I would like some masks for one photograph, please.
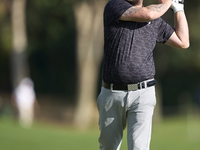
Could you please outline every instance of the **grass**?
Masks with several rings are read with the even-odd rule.
[[[5,150],[77,150],[84,149],[91,150],[96,148],[94,147],[98,147],[98,134],[97,130],[84,132],[79,131],[69,128],[70,129],[57,126],[54,126],[46,124],[34,124],[34,126],[30,129],[26,129],[21,127],[17,124],[12,121],[8,120],[2,120],[4,121],[0,121],[0,149]]]
[[[200,146],[200,118],[192,119],[186,118],[188,119],[178,118],[174,118],[172,119],[168,119],[166,120],[160,125],[156,128],[156,126],[153,130],[152,140],[151,145],[152,150],[195,150],[199,150]]]
[[[99,133],[98,128],[87,131],[79,131],[74,129],[70,127],[66,127],[54,126],[52,124],[42,123],[35,123],[31,129],[25,129],[21,127],[16,123],[9,119],[0,119],[0,148],[3,150],[98,150],[98,139]],[[165,119],[162,123],[154,125],[153,129],[151,145],[151,150],[199,150],[200,146],[200,118],[173,118]],[[124,139],[120,150],[127,150],[126,141],[126,130],[124,133]]]

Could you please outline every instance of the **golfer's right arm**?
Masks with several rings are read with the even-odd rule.
[[[175,14],[175,31],[172,35],[168,40],[166,43],[167,45],[178,48],[182,49],[186,49],[188,48],[190,44],[189,37],[189,31],[188,24],[185,13],[183,12],[185,11],[180,11],[176,13]]]
[[[138,6],[134,6],[125,11],[120,18],[120,20],[127,21],[145,22],[146,22],[157,19],[158,18],[162,16],[170,7],[172,3],[172,0],[159,0],[159,4],[155,4],[144,7]]]

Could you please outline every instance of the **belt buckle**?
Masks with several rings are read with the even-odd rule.
[[[127,87],[128,87],[128,91],[133,91],[138,90],[138,84],[128,84]]]

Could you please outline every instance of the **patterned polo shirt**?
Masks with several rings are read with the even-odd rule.
[[[118,20],[124,12],[133,6],[124,0],[110,0],[106,5],[104,11],[104,50],[103,73],[103,81],[107,83],[122,84],[126,84],[137,83],[149,79],[154,78],[155,74],[155,68],[153,56],[153,51],[157,42],[160,43],[165,43],[170,37],[175,30],[161,18],[159,18],[150,22],[144,22],[122,21]]]

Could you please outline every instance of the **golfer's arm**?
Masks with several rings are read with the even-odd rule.
[[[160,4],[150,5],[146,7],[138,7],[134,6],[125,11],[120,18],[120,20],[127,21],[145,22],[147,22],[153,20],[154,20],[160,17],[168,10],[171,5],[171,3],[164,3]]]
[[[187,20],[184,12],[182,11],[180,11],[175,14],[175,31],[166,43],[168,45],[178,48],[184,49],[188,48],[190,44],[189,39],[189,32]]]

